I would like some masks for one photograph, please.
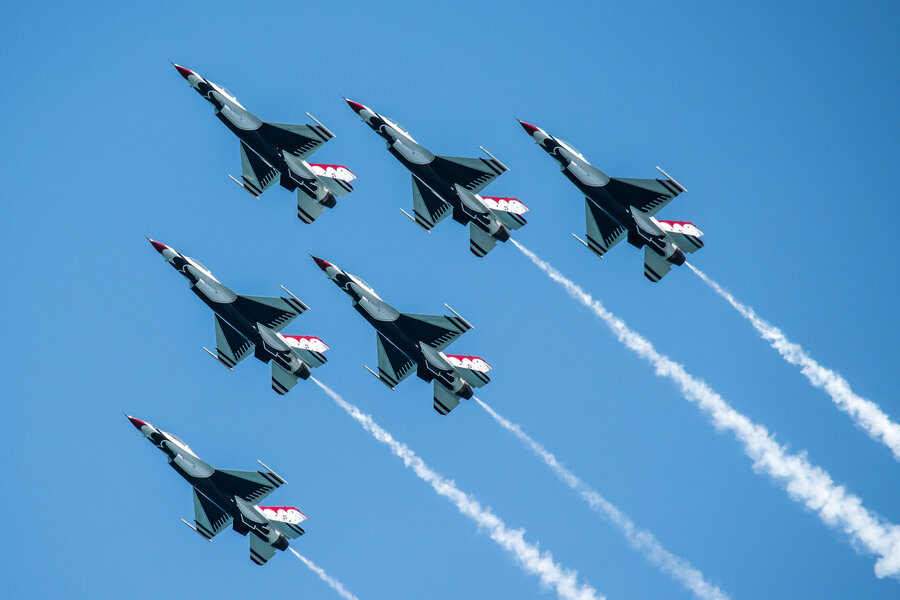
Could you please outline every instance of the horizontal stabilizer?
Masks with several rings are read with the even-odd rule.
[[[434,393],[433,404],[434,410],[440,414],[445,416],[457,406],[459,405],[459,398],[436,380],[434,382]]]
[[[644,248],[645,259],[644,264],[644,274],[650,281],[657,282],[665,276],[671,269],[672,263],[651,250],[647,245]]]
[[[493,368],[483,359],[476,356],[454,355],[444,355],[445,359],[453,366],[464,380],[474,387],[481,387],[490,382],[490,378],[486,373]]]
[[[479,258],[483,257],[491,251],[497,244],[497,238],[486,232],[471,221],[470,226],[470,251]]]
[[[266,541],[263,540],[253,533],[248,535],[250,543],[250,557],[253,562],[258,565],[263,565],[276,554],[276,549]]]
[[[289,370],[280,365],[277,361],[271,360],[272,374],[272,386],[273,390],[280,395],[286,394],[291,388],[295,386],[298,380],[298,376]]]
[[[686,252],[692,253],[702,248],[704,244],[700,238],[703,234],[695,225],[689,222],[669,221],[657,220],[653,219],[657,224],[674,242],[680,249]]]
[[[354,190],[350,182],[356,179],[356,175],[351,172],[347,167],[340,165],[316,164],[310,164],[309,166],[312,172],[318,177],[321,184],[328,190],[337,196],[343,196]]]
[[[298,205],[298,210],[297,215],[300,220],[306,224],[310,224],[318,218],[324,211],[325,206],[318,200],[308,195],[299,188],[297,193]]]
[[[327,358],[322,354],[330,348],[319,337],[311,336],[282,335],[286,343],[305,363],[311,367],[318,367],[327,362]]]

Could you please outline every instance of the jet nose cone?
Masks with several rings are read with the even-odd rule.
[[[362,111],[367,109],[365,106],[361,104],[348,99],[344,98],[350,107],[358,114]]]
[[[172,62],[173,65],[183,77],[187,80],[190,75],[197,75],[189,69],[183,67]]]
[[[327,267],[333,267],[332,263],[314,256],[310,255],[322,271],[326,271]]]
[[[156,241],[149,238],[147,238],[148,240],[158,252],[162,254],[164,250],[170,249],[169,247],[164,244],[161,243]]]
[[[519,120],[518,121],[528,134],[532,136],[539,130],[536,126],[530,124]]]
[[[126,416],[135,428],[141,431],[142,427],[149,425],[142,420],[138,419],[126,414]]]

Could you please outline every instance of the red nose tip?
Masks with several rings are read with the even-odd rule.
[[[147,238],[148,240],[159,253],[161,253],[165,250],[170,248],[164,244],[158,242],[149,238]]]
[[[173,65],[183,77],[187,80],[190,75],[196,75],[194,72],[188,69],[174,63],[172,63]]]
[[[331,263],[327,261],[314,256],[310,255],[319,267],[321,269],[324,271],[329,267],[334,267]]]
[[[358,114],[367,108],[363,105],[354,101],[344,98],[350,107]]]
[[[528,134],[533,136],[535,132],[539,130],[538,128],[528,123],[519,120],[520,125],[523,127]]]
[[[130,416],[126,414],[126,416],[135,428],[140,431],[143,426],[147,426],[147,423],[139,419]]]

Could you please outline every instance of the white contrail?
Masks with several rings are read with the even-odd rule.
[[[875,564],[876,577],[900,576],[900,527],[885,521],[870,512],[863,506],[860,498],[834,483],[829,474],[821,468],[810,463],[805,454],[791,454],[773,439],[766,428],[753,422],[733,408],[705,382],[695,378],[686,372],[682,365],[659,353],[649,341],[635,332],[576,284],[515,240],[510,239],[518,249],[553,280],[562,285],[569,295],[587,307],[608,325],[620,342],[653,365],[657,375],[667,377],[677,385],[686,399],[697,404],[712,420],[717,429],[729,429],[743,445],[745,453],[753,460],[754,468],[764,472],[774,479],[784,484],[790,497],[815,511],[827,525],[839,527],[856,543],[879,557]]]
[[[457,488],[454,482],[445,478],[433,470],[406,445],[394,439],[392,435],[374,422],[370,415],[365,414],[313,376],[313,381],[336,403],[378,441],[388,446],[393,454],[400,458],[417,476],[429,484],[437,493],[451,501],[461,513],[489,531],[491,539],[513,554],[520,564],[526,571],[539,577],[542,585],[554,588],[558,596],[566,600],[588,600],[604,598],[592,586],[577,583],[577,572],[560,567],[549,552],[541,552],[538,547],[525,541],[523,529],[512,530],[488,508],[484,508],[477,500]]]
[[[888,415],[883,412],[877,404],[854,393],[845,379],[835,372],[821,365],[811,358],[800,345],[790,342],[781,330],[759,317],[752,308],[736,300],[734,296],[693,265],[686,263],[689,268],[720,296],[748,320],[761,336],[789,363],[798,366],[813,386],[824,389],[841,411],[849,414],[873,439],[881,441],[891,449],[896,460],[900,460],[900,425],[892,421]]]
[[[358,600],[357,597],[350,592],[338,581],[329,575],[320,567],[307,558],[296,551],[292,546],[288,549],[323,581],[343,598],[346,600]]]
[[[687,562],[666,550],[650,531],[639,529],[631,519],[559,462],[555,455],[547,450],[532,438],[523,432],[519,426],[506,419],[478,398],[473,398],[499,424],[514,435],[529,449],[544,461],[560,480],[577,492],[582,499],[589,504],[591,509],[606,516],[623,533],[630,544],[663,572],[671,576],[680,582],[697,597],[706,600],[726,600],[730,597],[719,588],[705,580],[702,573]]]

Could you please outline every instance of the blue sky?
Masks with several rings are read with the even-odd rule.
[[[653,177],[657,163],[689,189],[659,215],[699,225],[707,245],[692,261],[899,420],[900,406],[890,375],[897,372],[897,285],[893,270],[894,171],[899,163],[896,3],[645,3],[454,3],[451,8],[418,3],[268,4],[263,8],[224,1],[213,10],[174,3],[6,5],[0,35],[5,65],[3,172],[4,311],[8,338],[2,349],[7,428],[2,443],[7,542],[0,551],[0,596],[141,597],[264,593],[336,597],[292,556],[280,556],[261,569],[249,562],[246,539],[228,532],[208,544],[178,521],[192,516],[190,490],[121,415],[124,410],[184,438],[204,458],[220,468],[251,469],[260,458],[288,480],[271,503],[296,505],[311,517],[297,547],[361,598],[554,598],[446,500],[438,497],[309,382],[281,398],[270,390],[268,368],[250,359],[230,374],[199,348],[214,343],[212,316],[142,237],[148,235],[197,258],[240,294],[276,295],[283,283],[312,308],[285,332],[319,335],[331,346],[328,364],[315,373],[411,448],[609,598],[690,598],[689,593],[656,570],[472,402],[441,419],[431,408],[430,386],[413,378],[391,392],[361,368],[376,361],[373,332],[305,254],[319,255],[368,280],[384,298],[405,312],[436,313],[446,301],[477,327],[450,348],[491,362],[493,382],[478,395],[554,452],[567,466],[735,598],[897,597],[897,580],[874,578],[873,560],[759,474],[730,435],[717,433],[704,416],[508,244],[480,261],[468,252],[467,231],[449,220],[427,235],[396,210],[411,207],[410,177],[340,99],[343,94],[396,119],[435,153],[473,157],[482,144],[512,169],[486,189],[492,195],[518,197],[532,209],[517,238],[551,262],[794,451],[802,451],[888,521],[899,521],[897,463],[759,339],[750,326],[685,268],[654,285],[642,277],[640,252],[624,245],[600,262],[568,235],[584,231],[582,198],[514,121],[519,117],[574,143],[592,163],[615,177]],[[315,162],[347,164],[359,177],[355,191],[310,227],[295,219],[295,197],[278,187],[255,201],[224,176],[240,172],[238,143],[168,63],[172,59],[229,88],[247,108],[269,122],[305,122],[308,110],[338,136],[314,155]]]

